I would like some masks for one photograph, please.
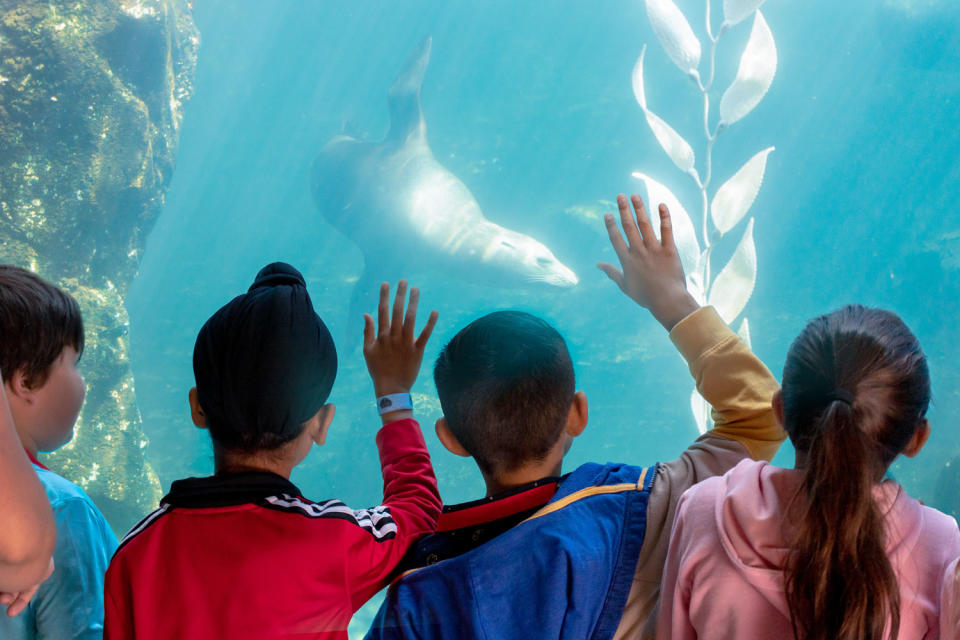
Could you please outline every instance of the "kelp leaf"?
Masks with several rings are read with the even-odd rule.
[[[717,191],[711,205],[711,214],[713,222],[720,233],[724,234],[731,230],[744,216],[749,210],[756,198],[763,180],[768,156],[775,148],[771,147],[754,156],[730,179]]]
[[[690,402],[691,408],[697,428],[700,434],[706,433],[709,428],[711,409],[709,404],[700,394],[695,387],[691,395]]]
[[[658,116],[646,108],[645,113],[647,121],[658,142],[673,162],[681,171],[688,173],[694,168],[695,160],[695,155],[691,146],[669,125]]]
[[[635,98],[643,110],[647,121],[658,142],[677,167],[685,172],[689,172],[693,169],[695,162],[695,155],[691,146],[668,124],[647,108],[643,75],[643,69],[646,47],[644,46],[632,72],[632,85]]]
[[[726,23],[730,26],[736,25],[748,17],[763,4],[765,0],[724,0],[724,18]]]
[[[737,332],[737,334],[748,348],[752,349],[752,344],[749,323],[748,318],[744,317]]]
[[[646,0],[646,6],[647,14],[654,31],[669,57],[680,69],[689,74],[695,71],[699,65],[701,54],[701,45],[684,15],[672,0]]]
[[[640,107],[646,111],[647,107],[644,84],[643,73],[643,68],[646,48],[645,44],[632,71],[632,86],[635,97]]]
[[[776,48],[772,33],[761,12],[757,10],[750,38],[742,55],[736,77],[721,99],[720,108],[721,122],[727,126],[740,120],[756,107],[768,91],[775,75],[778,61]]]
[[[659,219],[658,208],[661,203],[665,204],[670,212],[675,241],[685,271],[687,275],[698,273],[700,250],[693,224],[687,212],[677,198],[667,187],[646,175],[635,171],[632,175],[644,182],[647,193],[646,203],[652,226],[659,238]]]
[[[755,285],[757,269],[756,252],[753,235],[754,218],[750,218],[745,232],[732,257],[713,282],[708,295],[708,303],[715,307],[722,319],[729,324],[740,314],[752,294]]]
[[[703,284],[702,270],[698,268],[697,270],[686,275],[686,282],[688,291],[699,305],[703,306],[707,304]]]

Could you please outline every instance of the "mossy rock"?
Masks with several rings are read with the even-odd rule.
[[[0,260],[31,269],[66,288],[78,299],[85,317],[87,344],[81,366],[89,389],[74,441],[49,457],[48,464],[85,488],[104,511],[115,529],[121,532],[154,507],[160,495],[159,485],[144,456],[144,439],[128,357],[127,316],[123,298],[138,268],[146,237],[159,214],[174,167],[183,106],[191,96],[199,39],[187,0],[90,1],[0,0]]]

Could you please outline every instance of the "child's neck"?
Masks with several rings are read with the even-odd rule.
[[[262,454],[243,454],[231,453],[214,450],[215,474],[251,472],[267,472],[277,474],[289,480],[294,465],[285,460]]]
[[[488,497],[550,477],[559,477],[562,472],[562,456],[556,460],[549,458],[543,461],[531,463],[512,471],[499,473],[493,475],[482,472],[486,485],[486,497]]]

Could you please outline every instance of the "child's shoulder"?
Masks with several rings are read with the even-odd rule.
[[[90,501],[89,498],[82,488],[51,470],[33,465],[36,471],[39,479],[45,488],[48,498],[53,505],[75,499]]]
[[[77,506],[82,505],[92,511],[93,516],[99,519],[103,518],[102,514],[90,498],[81,487],[52,471],[35,465],[38,477],[45,489],[49,501],[55,513],[64,509],[69,506]]]

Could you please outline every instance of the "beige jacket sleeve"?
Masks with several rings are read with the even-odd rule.
[[[691,314],[675,326],[669,336],[687,362],[698,390],[711,406],[715,428],[692,443],[677,459],[658,466],[648,505],[646,530],[634,580],[615,639],[653,638],[655,634],[656,608],[672,523],[680,496],[692,485],[708,477],[723,474],[745,458],[771,460],[787,435],[776,422],[772,408],[772,398],[779,385],[767,368],[723,321],[712,307],[704,307]]]

